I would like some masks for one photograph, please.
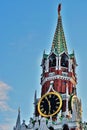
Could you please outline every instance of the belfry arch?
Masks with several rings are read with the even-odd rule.
[[[64,124],[63,126],[63,130],[69,130],[69,128],[67,124]]]
[[[61,66],[63,67],[67,67],[68,69],[68,57],[64,52],[61,56]]]
[[[56,55],[53,53],[52,53],[49,58],[49,67],[55,67],[56,65]]]

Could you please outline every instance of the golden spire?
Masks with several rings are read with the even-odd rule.
[[[60,17],[61,5],[62,4],[59,4],[58,7],[58,14]]]

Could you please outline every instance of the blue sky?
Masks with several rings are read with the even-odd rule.
[[[21,120],[25,119],[27,124],[30,118],[33,114],[33,105],[34,93],[36,89],[39,98],[40,96],[40,81],[41,67],[40,67],[42,56],[44,49],[49,54],[57,22],[57,7],[60,2],[62,3],[62,9],[61,13],[62,17],[63,25],[69,53],[71,53],[74,48],[78,65],[77,70],[78,83],[77,86],[77,92],[78,96],[82,99],[83,115],[83,121],[85,120],[87,121],[87,92],[87,1],[77,0],[48,0],[14,0],[16,1],[8,0],[4,0],[0,2],[0,130],[11,130],[15,124],[17,116],[17,110],[20,105],[21,111]]]

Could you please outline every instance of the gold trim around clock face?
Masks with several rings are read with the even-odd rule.
[[[62,99],[59,93],[55,92],[51,92],[47,93],[41,97],[38,103],[38,111],[40,115],[44,117],[48,117],[53,116],[59,112],[62,106]],[[48,111],[50,112],[47,112]]]

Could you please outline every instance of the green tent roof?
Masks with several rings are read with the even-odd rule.
[[[66,42],[64,33],[63,29],[61,16],[59,14],[58,19],[57,25],[56,29],[53,40],[52,45],[52,47],[51,51],[53,51],[57,54],[62,54],[60,53],[64,52],[68,53]]]

